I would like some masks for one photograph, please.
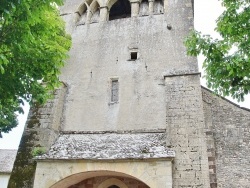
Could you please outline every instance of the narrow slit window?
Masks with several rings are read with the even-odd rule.
[[[119,98],[119,84],[118,80],[112,80],[111,89],[111,102],[118,102]]]
[[[131,52],[131,60],[136,60],[138,57],[137,52]]]

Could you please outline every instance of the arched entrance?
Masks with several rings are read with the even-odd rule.
[[[154,188],[159,187],[170,188],[172,187],[172,162],[169,160],[164,159],[150,160],[133,160],[101,161],[73,160],[53,160],[53,162],[49,161],[38,161],[36,171],[34,183],[34,188],[39,188],[43,187],[50,188],[82,188],[77,184],[89,182],[88,188],[98,188],[99,185],[108,179],[115,178],[116,182],[112,181],[106,184],[107,188],[110,186],[117,186],[120,188],[125,188],[121,186],[123,185],[116,183],[121,181],[129,188],[137,188],[137,186],[129,187],[129,183],[136,185],[143,185],[143,188]]]
[[[149,188],[149,186],[144,183],[136,178],[129,175],[117,172],[107,171],[95,171],[93,172],[88,172],[75,174],[65,178],[52,186],[50,187],[53,188],[57,188],[61,187],[68,188],[86,188],[84,187],[91,188],[138,188],[136,187],[145,188]]]
[[[148,186],[144,183],[135,179],[126,177],[118,176],[114,177],[106,176],[98,176],[100,177],[95,177],[84,180],[76,184],[70,186],[67,188],[81,188],[85,187],[90,188],[139,188],[137,187],[144,188],[149,188],[149,186]]]

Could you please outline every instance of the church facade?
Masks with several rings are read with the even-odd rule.
[[[213,93],[200,85],[200,76],[196,58],[186,56],[186,49],[183,43],[184,39],[193,28],[193,0],[66,0],[64,6],[60,8],[61,14],[66,23],[67,32],[72,35],[72,47],[69,53],[69,59],[60,76],[63,86],[55,92],[55,98],[42,107],[32,107],[29,116],[18,152],[9,187],[60,188],[184,188],[245,187],[249,186],[250,165],[248,156],[249,152],[250,121],[249,110],[240,107]],[[35,148],[46,148],[46,153],[32,160],[31,151]]]

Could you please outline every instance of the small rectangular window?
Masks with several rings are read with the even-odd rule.
[[[131,52],[131,60],[135,60],[139,57],[137,57],[137,52]]]
[[[111,87],[111,102],[118,102],[119,98],[119,84],[118,80],[112,80]]]

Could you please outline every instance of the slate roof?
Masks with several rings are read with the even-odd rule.
[[[162,158],[171,158],[175,156],[175,152],[166,147],[166,134],[162,133],[106,133],[104,134],[64,134],[60,135],[58,139],[55,143],[50,149],[48,153],[41,156],[37,157],[37,159],[90,159],[94,160],[127,159],[139,159]]]
[[[16,158],[17,150],[10,150],[4,149],[0,149],[0,173],[11,173],[15,159]]]

